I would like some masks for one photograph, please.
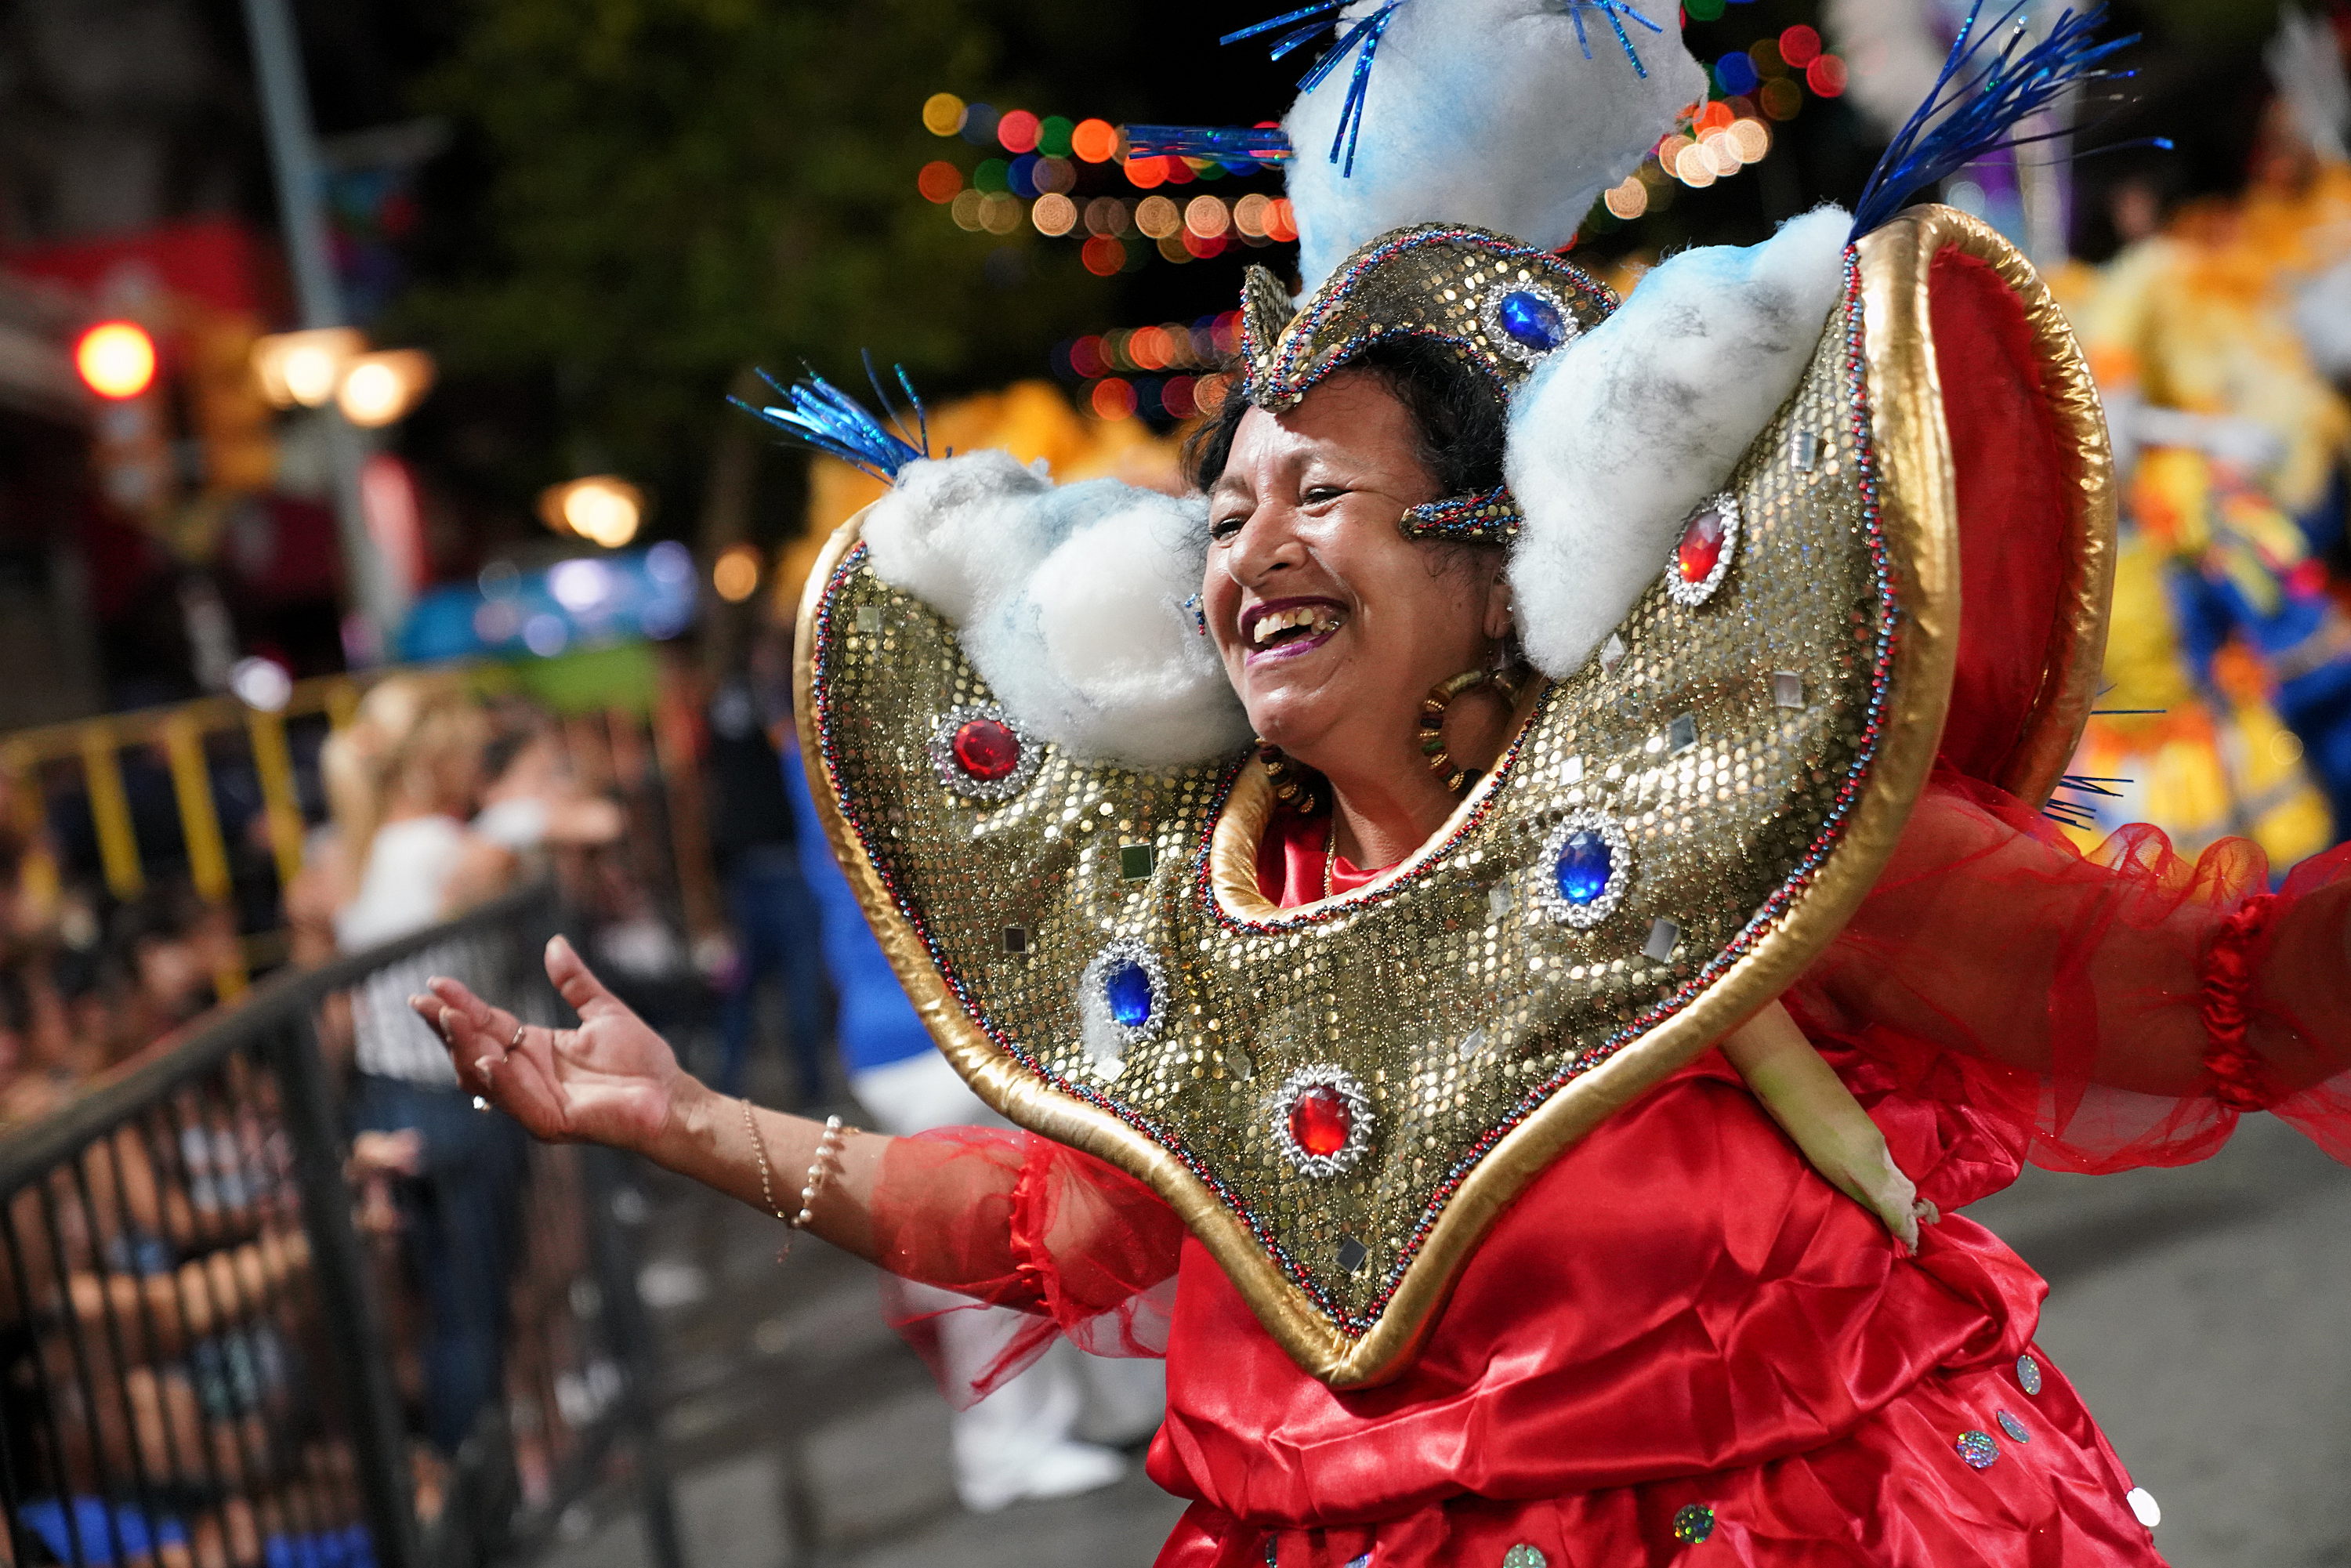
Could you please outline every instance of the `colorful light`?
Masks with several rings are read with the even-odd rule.
[[[712,589],[726,602],[738,603],[749,599],[757,590],[761,574],[761,557],[757,548],[747,543],[737,543],[722,552],[712,567]]]
[[[1267,214],[1272,204],[1271,198],[1258,193],[1252,193],[1238,199],[1234,204],[1232,217],[1233,226],[1246,237],[1265,238]]]
[[[1844,61],[1835,55],[1823,53],[1812,60],[1805,68],[1805,84],[1818,96],[1834,99],[1842,96],[1848,84],[1848,70]]]
[[[1115,127],[1099,118],[1091,118],[1076,123],[1071,133],[1071,150],[1079,159],[1091,163],[1107,162],[1116,157],[1122,139]]]
[[[1783,30],[1779,38],[1779,52],[1788,67],[1802,69],[1821,55],[1822,46],[1819,33],[1809,25],[1797,24]]]
[[[998,111],[987,104],[976,102],[967,105],[963,114],[960,133],[965,141],[976,146],[989,146],[995,142],[998,118]]]
[[[1125,233],[1133,226],[1130,210],[1125,203],[1115,198],[1104,196],[1094,198],[1087,204],[1084,212],[1084,220],[1090,234],[1100,235],[1114,235]]]
[[[158,359],[153,339],[136,323],[118,320],[99,323],[87,329],[76,342],[74,356],[76,370],[86,385],[100,397],[119,401],[135,398],[147,391],[155,380]]]
[[[1044,154],[1057,158],[1067,158],[1072,151],[1071,141],[1075,126],[1066,117],[1050,116],[1040,120],[1036,150]]]
[[[255,341],[252,363],[267,398],[276,406],[323,407],[331,401],[347,368],[365,349],[365,340],[355,329],[329,328],[268,335]]]
[[[1037,148],[1040,122],[1037,116],[1026,110],[1017,110],[1003,113],[996,124],[996,136],[998,143],[1005,151],[1018,154],[1033,152]]]
[[[1766,115],[1773,120],[1784,121],[1793,119],[1801,110],[1802,99],[1802,90],[1794,81],[1783,77],[1777,77],[1764,82],[1758,93],[1759,105]]]
[[[1270,240],[1285,243],[1296,240],[1298,234],[1292,204],[1287,197],[1277,197],[1270,203],[1266,220],[1266,235]]]
[[[1177,205],[1169,198],[1155,195],[1142,200],[1134,209],[1134,221],[1137,229],[1146,236],[1155,239],[1166,239],[1176,235],[1183,221]]]
[[[1030,221],[1040,233],[1049,237],[1057,237],[1069,234],[1077,224],[1078,213],[1075,204],[1065,195],[1050,192],[1037,200],[1030,210]]]
[[[431,387],[436,372],[432,356],[419,350],[393,350],[365,354],[351,361],[339,386],[335,401],[346,418],[364,429],[388,426],[406,415]]]
[[[1136,395],[1132,386],[1121,378],[1106,378],[1095,383],[1089,399],[1090,405],[1097,417],[1109,421],[1118,421],[1133,417],[1137,408]]]
[[[1742,95],[1753,92],[1760,83],[1760,73],[1753,59],[1746,52],[1733,51],[1718,59],[1714,68],[1715,80],[1723,92],[1733,95]]]
[[[594,476],[551,486],[541,492],[538,507],[542,519],[558,533],[571,533],[611,549],[627,544],[635,535],[643,516],[643,492],[635,486],[612,476]]]
[[[1628,178],[1604,193],[1603,199],[1606,210],[1614,216],[1623,221],[1631,221],[1643,215],[1647,210],[1649,199],[1646,185],[1635,175]]]
[[[930,96],[923,105],[921,118],[925,129],[936,137],[950,137],[956,135],[963,127],[966,110],[965,101],[954,94],[942,91]]]
[[[1129,158],[1124,164],[1126,176],[1130,183],[1138,188],[1150,189],[1165,183],[1170,177],[1171,159],[1155,157]]]
[[[1215,196],[1203,194],[1193,198],[1185,207],[1185,225],[1189,233],[1203,239],[1221,238],[1231,225],[1230,214],[1222,200]]]
[[[956,165],[940,159],[925,164],[918,174],[917,186],[921,194],[931,203],[943,204],[951,202],[963,186],[963,176]]]
[[[1000,235],[1012,234],[1020,225],[1024,214],[1024,205],[1019,199],[1006,193],[990,193],[981,199],[978,216],[981,227],[987,232]]]

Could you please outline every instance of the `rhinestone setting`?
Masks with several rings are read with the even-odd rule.
[[[933,768],[942,785],[959,797],[994,804],[1010,800],[1024,791],[1036,776],[1042,760],[1042,747],[1024,735],[1007,711],[992,702],[953,707],[934,723],[927,745]]]
[[[1307,1176],[1325,1178],[1344,1174],[1361,1162],[1372,1146],[1375,1117],[1364,1085],[1353,1075],[1334,1065],[1320,1064],[1299,1069],[1286,1079],[1276,1094],[1272,1127],[1275,1143],[1290,1166]]]

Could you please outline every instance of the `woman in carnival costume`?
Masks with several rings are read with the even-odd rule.
[[[2255,851],[2223,845],[2190,867],[2149,831],[2085,859],[2038,813],[2079,731],[2097,668],[2113,522],[2103,426],[2080,357],[2029,267],[1989,229],[1943,208],[1895,208],[2102,57],[2072,23],[2027,58],[1955,56],[1956,111],[1902,138],[1855,215],[1814,212],[1760,246],[1676,256],[1625,305],[1551,251],[1704,89],[1678,40],[1623,3],[1402,0],[1346,15],[1283,131],[1131,133],[1134,143],[1292,160],[1304,292],[1249,273],[1243,388],[1195,449],[1202,496],[1177,501],[1102,480],[1063,486],[995,453],[929,460],[820,383],[797,387],[771,419],[894,475],[892,492],[836,534],[803,600],[799,713],[811,789],[882,945],[947,1057],[1021,1132],[858,1136],[714,1096],[559,943],[549,969],[583,1019],[577,1030],[530,1028],[452,982],[418,999],[473,1084],[538,1133],[631,1147],[911,1278],[1033,1314],[1033,1336],[1168,1357],[1169,1408],[1148,1468],[1191,1505],[1159,1561],[1179,1566],[1664,1563],[1695,1546],[1750,1564],[2154,1563],[2153,1511],[2032,1336],[2043,1281],[1956,1207],[2007,1184],[2026,1157],[2080,1170],[2195,1157],[2253,1108],[2283,1113],[2344,1152],[2351,1029],[2345,862],[2313,862],[2271,895]]]

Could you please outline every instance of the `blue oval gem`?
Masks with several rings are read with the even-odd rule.
[[[1605,893],[1614,869],[1613,853],[1602,834],[1588,829],[1573,833],[1563,846],[1555,865],[1554,875],[1561,896],[1577,906],[1590,904]]]
[[[1559,308],[1542,295],[1525,290],[1515,290],[1504,295],[1496,308],[1496,317],[1504,331],[1520,345],[1537,351],[1547,351],[1557,347],[1566,337],[1566,323]]]
[[[1120,1025],[1128,1028],[1140,1028],[1149,1022],[1154,1009],[1150,977],[1142,965],[1130,959],[1111,969],[1104,980],[1105,999],[1112,1017]]]

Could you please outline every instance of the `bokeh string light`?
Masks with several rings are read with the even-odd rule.
[[[939,91],[922,104],[921,122],[935,137],[961,140],[985,153],[967,173],[951,158],[931,159],[916,173],[917,191],[927,202],[946,207],[958,228],[1009,236],[1026,223],[1042,236],[1077,241],[1081,265],[1098,277],[1133,270],[1156,256],[1178,264],[1215,256],[1236,246],[1253,248],[1295,241],[1296,223],[1287,198],[1261,192],[1228,195],[1180,188],[1262,173],[1261,165],[1168,155],[1130,156],[1123,130],[1103,120],[1043,116],[1020,109],[1003,110]]]
[[[1231,383],[1228,368],[1241,347],[1241,320],[1236,309],[1186,322],[1172,321],[1089,334],[1056,345],[1050,361],[1056,376],[1073,386],[1080,405],[1104,419],[1144,417],[1181,422],[1218,405]]]
[[[921,106],[923,126],[940,139],[958,139],[986,153],[967,175],[949,159],[928,160],[916,175],[917,191],[967,231],[1008,237],[1026,224],[1044,237],[1072,239],[1085,270],[1101,277],[1134,270],[1156,256],[1176,265],[1219,256],[1236,246],[1253,248],[1296,240],[1295,218],[1287,198],[1257,190],[1235,196],[1182,187],[1264,173],[1263,162],[1129,153],[1125,132],[1109,121],[1005,110],[938,91]],[[1604,193],[1593,224],[1604,231],[1669,206],[1677,190],[1709,187],[1767,158],[1774,144],[1772,126],[1796,118],[1810,95],[1835,99],[1847,89],[1848,68],[1809,25],[1798,24],[1718,56],[1708,67],[1709,97],[1688,109],[1683,126],[1662,139],[1635,172]],[[1744,0],[1685,0],[1691,21],[1714,21]]]
[[[1683,126],[1662,139],[1636,172],[1602,194],[1603,229],[1632,221],[1669,205],[1676,188],[1703,189],[1762,161],[1773,149],[1773,124],[1792,120],[1801,112],[1807,91],[1823,99],[1842,96],[1849,77],[1844,60],[1825,50],[1815,28],[1800,24],[1717,57],[1708,68],[1714,97],[1689,109]],[[1686,6],[1691,20],[1710,21],[1723,15],[1723,0]]]

